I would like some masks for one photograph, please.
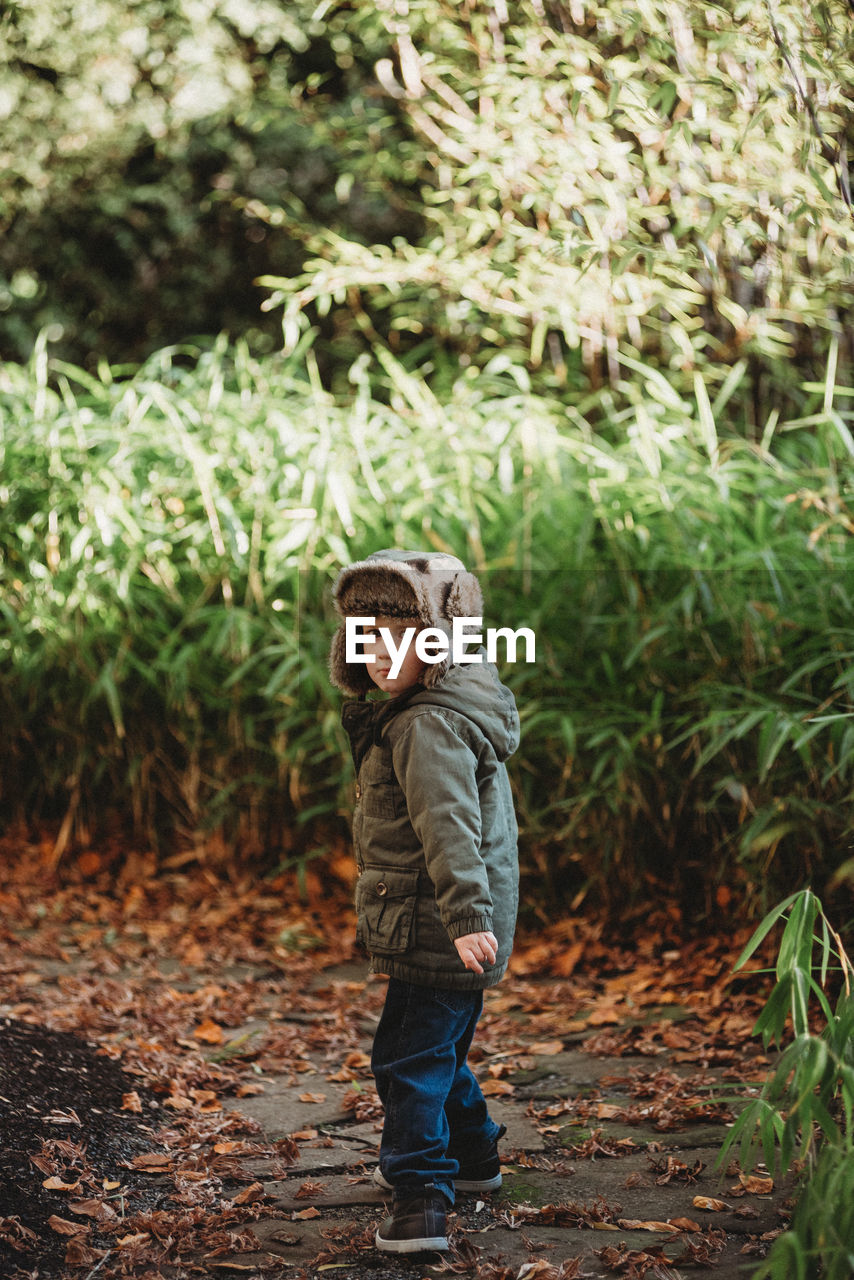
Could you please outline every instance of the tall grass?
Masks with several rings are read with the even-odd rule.
[[[134,373],[103,367],[97,377],[51,360],[43,342],[28,366],[0,370],[0,714],[0,795],[6,819],[48,823],[57,855],[119,822],[162,848],[235,851],[264,860],[306,859],[344,826],[349,770],[325,660],[332,624],[327,588],[338,565],[383,545],[450,548],[483,574],[489,625],[532,626],[538,637],[538,662],[505,669],[520,702],[525,738],[513,772],[531,886],[605,905],[666,879],[700,915],[733,894],[758,910],[776,886],[834,870],[851,839],[854,676],[851,480],[854,459],[849,392],[828,382],[807,389],[815,410],[800,422],[769,422],[761,444],[730,438],[725,429],[727,401],[741,377],[738,366],[713,401],[699,381],[692,400],[676,394],[660,374],[628,367],[626,384],[570,407],[532,395],[524,370],[498,359],[481,371],[464,371],[442,396],[388,355],[352,367],[350,396],[333,398],[322,388],[308,338],[290,357],[254,359],[242,345],[164,350]]]
[[[762,1153],[768,1172],[798,1173],[797,1203],[789,1228],[775,1240],[767,1259],[754,1274],[754,1280],[803,1280],[819,1274],[827,1280],[848,1280],[854,1261],[854,967],[821,904],[810,890],[801,890],[777,905],[762,921],[735,964],[736,972],[759,948],[776,923],[784,922],[775,969],[776,982],[754,1029],[767,1049],[773,1042],[780,1051],[778,1063],[759,1094],[742,1109],[716,1160],[720,1168],[737,1149],[741,1168],[748,1172]]]

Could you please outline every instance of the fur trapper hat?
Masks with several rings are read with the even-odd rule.
[[[357,616],[410,619],[420,628],[437,627],[450,637],[454,617],[482,617],[483,602],[479,583],[458,558],[444,553],[390,550],[379,551],[343,569],[334,584],[333,597],[337,611],[342,618]],[[341,624],[333,639],[330,657],[330,673],[333,684],[346,693],[361,696],[374,687],[365,663],[346,663],[345,628]],[[451,661],[447,659],[426,666],[423,684],[429,688],[441,681]]]

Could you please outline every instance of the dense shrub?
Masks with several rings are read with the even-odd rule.
[[[387,355],[383,369],[356,364],[350,397],[332,397],[322,388],[310,347],[287,358],[252,359],[244,348],[162,352],[130,379],[99,378],[50,360],[42,343],[28,369],[7,365],[0,382],[4,449],[0,498],[1,799],[6,817],[49,822],[61,849],[118,820],[163,847],[223,848],[259,859],[307,858],[346,828],[350,771],[325,664],[332,628],[327,589],[336,566],[379,545],[451,547],[484,575],[488,624],[531,625],[538,636],[537,663],[505,668],[523,711],[524,741],[512,771],[533,898],[621,905],[664,881],[696,916],[733,897],[741,910],[763,905],[767,893],[810,875],[822,882],[850,841],[854,753],[851,540],[852,514],[843,496],[852,472],[851,414],[834,409],[841,389],[817,386],[807,423],[787,422],[757,445],[717,436],[709,400],[680,397],[657,375],[649,375],[645,398],[621,414],[613,444],[596,437],[585,420],[531,394],[523,371],[501,364],[461,374],[443,401]]]

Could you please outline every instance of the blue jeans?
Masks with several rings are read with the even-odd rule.
[[[396,1193],[409,1194],[432,1185],[454,1203],[454,1179],[459,1171],[461,1154],[468,1165],[485,1157],[501,1130],[489,1117],[486,1102],[466,1059],[483,1005],[483,992],[422,987],[392,978],[389,982],[384,1008],[373,1043],[372,1068],[385,1117],[380,1149],[380,1168]]]

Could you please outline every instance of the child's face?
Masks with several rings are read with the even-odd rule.
[[[420,629],[415,619],[405,620],[381,616],[375,619],[375,627],[365,631],[364,653],[374,656],[374,661],[367,664],[367,671],[374,684],[383,691],[396,695],[405,691],[420,681],[426,664],[418,656],[415,649],[415,635],[413,635],[396,677],[392,679],[390,672],[394,658],[380,632],[380,627],[390,631],[394,648],[398,649],[408,628]]]

